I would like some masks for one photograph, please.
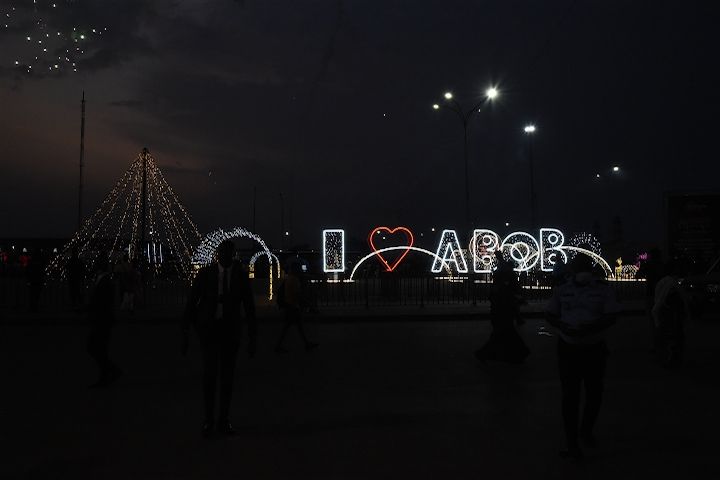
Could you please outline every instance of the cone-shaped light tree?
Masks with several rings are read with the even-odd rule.
[[[48,266],[47,273],[55,277],[64,277],[67,264],[73,254],[77,254],[85,263],[88,268],[92,269],[99,256],[103,255],[112,260],[126,254],[129,258],[153,273],[174,274],[187,278],[191,271],[190,263],[193,250],[200,242],[201,236],[186,210],[162,174],[149,151],[144,148],[91,217],[86,220],[80,229]]]

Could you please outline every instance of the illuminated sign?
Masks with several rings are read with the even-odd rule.
[[[484,229],[475,229],[467,249],[462,248],[457,232],[451,229],[442,230],[435,252],[414,246],[414,235],[408,227],[389,227],[383,226],[374,228],[368,236],[368,242],[372,251],[357,262],[351,272],[350,280],[352,280],[359,266],[368,259],[376,257],[387,272],[393,272],[411,251],[423,253],[433,258],[431,273],[439,273],[443,270],[462,274],[469,272],[468,257],[473,273],[492,273],[496,267],[498,255],[514,264],[514,271],[519,272],[529,271],[533,269],[550,272],[558,261],[566,263],[577,254],[587,255],[603,267],[608,275],[612,277],[613,271],[604,259],[600,256],[599,245],[594,237],[584,234],[573,236],[570,244],[566,244],[564,232],[556,228],[541,228],[537,238],[527,232],[519,231],[511,232],[502,239],[494,230]],[[345,232],[341,229],[329,229],[323,231],[323,261],[324,271],[328,273],[345,272]],[[406,244],[378,249],[376,238],[384,238],[399,232],[405,236]],[[382,255],[386,252],[399,252],[399,256],[391,263]],[[591,245],[592,250],[580,246]]]

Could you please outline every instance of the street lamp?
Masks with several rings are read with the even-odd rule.
[[[469,181],[468,139],[468,129],[469,121],[475,113],[480,112],[480,107],[485,103],[498,97],[500,91],[495,87],[491,87],[486,90],[484,99],[468,110],[464,110],[458,102],[454,100],[452,92],[445,92],[444,97],[446,101],[441,104],[437,103],[433,104],[433,109],[438,111],[441,107],[450,110],[457,114],[462,122],[464,134],[464,158],[465,180],[465,209],[466,225],[470,227],[470,204]]]
[[[618,166],[613,166],[612,170],[614,173],[618,173],[620,171],[620,167]]]
[[[533,230],[537,227],[536,210],[536,198],[534,176],[533,149],[533,136],[536,131],[536,128],[534,124],[529,124],[524,127],[524,131],[528,139],[527,142],[527,147],[529,168],[530,184],[530,208],[531,226]]]

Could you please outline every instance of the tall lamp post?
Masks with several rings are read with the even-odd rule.
[[[533,157],[533,138],[536,131],[536,126],[533,124],[529,124],[524,127],[524,131],[527,137],[527,151],[529,167],[530,193],[530,208],[531,226],[533,230],[537,228],[536,194],[535,191],[534,166]]]
[[[442,108],[451,110],[461,119],[464,133],[464,162],[465,184],[465,220],[468,227],[470,226],[470,204],[469,181],[468,135],[468,131],[469,121],[473,115],[479,112],[482,105],[488,101],[495,99],[499,93],[495,87],[491,87],[486,90],[484,99],[468,110],[464,111],[460,104],[454,98],[451,92],[444,93],[445,102],[433,104],[433,109],[438,110]]]

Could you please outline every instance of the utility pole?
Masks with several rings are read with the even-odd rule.
[[[77,227],[79,232],[82,225],[82,218],[83,182],[84,152],[85,119],[85,94],[83,89],[81,105],[81,123],[80,146],[79,169],[78,199]]]

